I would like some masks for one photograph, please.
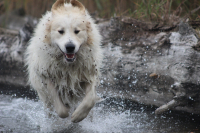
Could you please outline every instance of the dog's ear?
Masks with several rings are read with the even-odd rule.
[[[65,0],[57,0],[53,5],[51,11],[54,12],[60,7],[64,7]]]
[[[70,1],[72,5],[72,6],[77,7],[82,11],[85,12],[85,8],[82,3],[76,0],[70,0]]]

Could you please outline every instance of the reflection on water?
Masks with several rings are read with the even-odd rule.
[[[41,102],[36,100],[32,100],[24,98],[12,98],[12,96],[6,95],[0,95],[0,131],[7,132],[56,132],[79,133],[105,133],[105,132],[109,133],[113,132],[122,133],[147,133],[155,133],[160,132],[164,133],[173,132],[181,132],[179,133],[188,132],[200,132],[200,117],[198,116],[190,115],[185,113],[181,113],[173,112],[173,116],[169,111],[167,114],[160,116],[155,116],[154,112],[155,108],[148,107],[131,102],[127,100],[123,100],[110,98],[100,103],[98,103],[90,114],[91,115],[78,124],[71,123],[69,119],[65,119],[55,118],[50,119],[45,117],[45,113]]]

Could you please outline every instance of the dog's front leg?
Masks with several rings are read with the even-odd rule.
[[[50,95],[51,99],[53,103],[53,105],[57,114],[60,116],[58,117],[65,118],[69,116],[69,108],[66,107],[63,103],[60,97],[56,88],[52,83],[50,80],[48,81],[47,82],[47,89]]]
[[[95,83],[90,83],[92,84],[87,83],[86,88],[86,94],[84,98],[80,104],[76,109],[72,115],[72,117],[71,121],[75,123],[82,121],[88,114],[92,108],[95,104],[98,99],[97,95],[96,94]]]

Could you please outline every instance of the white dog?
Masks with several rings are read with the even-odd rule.
[[[65,3],[65,0],[57,0],[52,7],[51,12],[47,12],[43,17],[37,26],[26,52],[26,63],[28,71],[29,81],[30,85],[36,90],[40,98],[45,104],[47,108],[54,109],[61,118],[65,118],[69,116],[69,111],[80,102],[79,106],[74,111],[71,118],[72,122],[78,122],[84,119],[95,104],[98,99],[95,88],[99,85],[99,71],[102,59],[102,51],[100,47],[101,43],[101,37],[97,28],[92,19],[82,4],[76,0],[71,0],[70,3]]]

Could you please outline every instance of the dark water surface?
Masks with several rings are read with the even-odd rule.
[[[24,88],[17,88],[11,89],[14,87],[10,85],[10,89],[5,89],[9,86],[1,86],[0,91],[0,132],[21,132],[19,133],[27,132],[31,133],[40,132],[50,132],[83,133],[172,133],[170,132],[179,133],[186,133],[191,132],[200,133],[200,116],[186,113],[180,112],[169,111],[163,115],[157,116],[154,113],[155,107],[148,107],[144,105],[140,105],[130,101],[122,99],[108,98],[104,101],[100,103],[96,104],[89,116],[81,122],[77,124],[71,123],[69,117],[68,119],[52,118],[46,118],[42,103],[38,101],[34,91],[28,91]]]

